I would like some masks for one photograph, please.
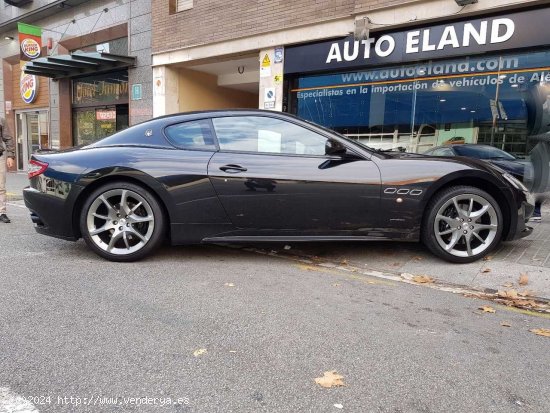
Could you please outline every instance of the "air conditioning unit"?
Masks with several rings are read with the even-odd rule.
[[[22,7],[32,2],[32,0],[4,0],[5,3],[11,5],[15,7]]]
[[[460,6],[465,6],[471,4],[478,3],[478,0],[455,0],[456,4]]]

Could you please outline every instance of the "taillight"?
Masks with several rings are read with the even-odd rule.
[[[34,159],[29,160],[28,173],[28,179],[30,179],[36,176],[40,175],[45,172],[45,171],[48,167],[48,163],[39,161]]]

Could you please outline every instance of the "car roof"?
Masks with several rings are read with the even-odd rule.
[[[177,117],[194,117],[197,115],[231,115],[254,114],[267,114],[271,116],[286,116],[294,118],[298,118],[294,115],[289,113],[261,109],[241,108],[237,108],[233,109],[225,109],[205,110],[182,112],[174,113],[156,117],[150,120],[158,120]]]

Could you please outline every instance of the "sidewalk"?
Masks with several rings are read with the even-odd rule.
[[[8,200],[9,201],[21,200],[23,188],[29,185],[28,176],[26,172],[8,172],[6,180],[6,185]]]

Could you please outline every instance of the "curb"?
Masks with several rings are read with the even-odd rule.
[[[306,256],[299,256],[276,251],[271,251],[247,247],[229,246],[226,244],[217,244],[226,247],[244,250],[250,252],[294,261],[323,268],[327,268],[345,272],[364,275],[412,285],[421,286],[436,290],[498,302],[505,305],[506,301],[497,295],[498,291],[490,288],[478,288],[457,284],[447,282],[435,279],[430,283],[419,283],[408,279],[403,275],[413,275],[396,272],[372,270],[355,267],[352,265],[340,265],[329,261],[325,261]],[[542,304],[547,307],[550,307],[550,298],[531,296],[527,298]],[[550,309],[546,309],[527,308],[523,306],[513,306],[541,314],[550,314]]]

